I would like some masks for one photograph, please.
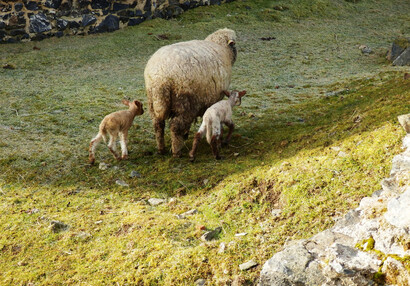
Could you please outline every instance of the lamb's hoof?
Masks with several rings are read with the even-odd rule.
[[[229,143],[228,141],[223,141],[221,145],[223,146],[221,147],[226,147],[230,144]]]
[[[190,156],[189,160],[192,162],[196,161],[195,160],[195,157],[194,156]]]
[[[123,155],[121,158],[121,160],[127,160],[128,159],[128,155]]]
[[[165,149],[160,149],[156,152],[160,155],[165,155],[166,153]]]
[[[89,164],[94,165],[95,161],[95,158],[89,158]]]
[[[222,158],[222,157],[218,155],[216,156],[215,157],[216,160],[221,160]]]

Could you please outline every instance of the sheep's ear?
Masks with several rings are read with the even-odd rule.
[[[123,99],[122,102],[124,105],[129,106],[130,104],[129,100]]]
[[[229,46],[234,46],[235,45],[235,41],[233,40],[229,40],[228,43]]]
[[[228,97],[230,97],[230,92],[225,90],[223,90],[223,93]]]
[[[241,91],[239,92],[239,96],[242,97],[246,94],[246,90]]]

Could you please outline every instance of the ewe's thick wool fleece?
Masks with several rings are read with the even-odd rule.
[[[170,117],[181,116],[188,120],[192,120],[201,115],[210,106],[223,98],[222,91],[228,89],[230,84],[232,67],[236,57],[236,53],[229,43],[236,40],[236,36],[234,31],[227,29],[221,29],[210,35],[204,40],[195,40],[178,43],[162,47],[150,58],[146,66],[144,74],[151,116],[157,120],[164,120]]]

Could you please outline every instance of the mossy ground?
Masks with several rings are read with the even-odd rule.
[[[93,285],[191,285],[199,278],[205,278],[209,285],[254,284],[264,262],[288,240],[308,237],[328,227],[361,199],[380,188],[379,181],[388,175],[392,157],[399,152],[404,132],[397,123],[396,116],[410,111],[410,81],[402,79],[405,68],[392,67],[383,58],[396,35],[408,36],[410,32],[410,5],[405,1],[294,1],[236,1],[225,5],[198,8],[170,21],[157,19],[110,34],[65,38],[0,46],[0,66],[11,64],[17,69],[0,69],[0,270],[1,285],[25,285],[30,282],[40,285],[78,284]],[[130,160],[115,163],[104,145],[97,150],[97,162],[111,163],[111,167],[105,172],[87,164],[88,142],[97,132],[99,122],[106,114],[122,108],[120,102],[123,97],[138,98],[146,105],[143,77],[143,69],[148,58],[157,48],[174,42],[204,37],[218,28],[233,28],[238,34],[238,60],[234,67],[232,87],[247,90],[248,94],[234,113],[237,128],[230,146],[222,150],[223,161],[215,161],[205,141],[201,143],[196,163],[190,163],[186,155],[193,136],[186,142],[185,157],[178,159],[155,154],[155,141],[148,113],[136,118],[130,133]],[[201,226],[211,229],[222,225],[223,230],[218,239],[204,243],[199,239],[203,232]],[[177,198],[175,202],[152,207],[145,202],[150,197]],[[69,230],[59,233],[49,231],[52,219],[70,224]],[[240,272],[238,265],[252,259],[260,264],[257,268]],[[194,208],[200,212],[183,220],[175,216]],[[357,47],[362,44],[368,44],[375,52],[364,56]],[[128,177],[133,169],[142,174],[141,178]],[[126,181],[129,187],[115,185],[117,178]],[[226,243],[225,253],[218,253],[219,244]],[[272,209],[282,209],[280,216],[271,215]],[[288,8],[278,12],[277,5]],[[248,233],[240,238],[235,233]]]

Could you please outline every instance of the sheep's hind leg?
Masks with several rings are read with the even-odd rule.
[[[232,134],[234,130],[234,123],[232,122],[226,122],[225,124],[229,129],[228,134],[226,138],[223,142],[223,146],[224,146],[228,145],[231,139]]]
[[[214,155],[216,160],[220,160],[221,158],[219,152],[219,145],[218,147],[219,136],[217,135],[213,135],[211,141],[211,147],[213,154]]]
[[[181,157],[181,151],[184,145],[184,134],[190,129],[190,125],[192,121],[193,120],[188,120],[188,119],[181,116],[178,116],[171,119],[170,123],[171,137],[172,149],[173,157]]]
[[[124,132],[119,133],[121,149],[122,152],[121,159],[124,160],[128,159],[127,140],[128,136],[128,132],[124,131]]]
[[[89,147],[89,162],[90,164],[94,164],[95,162],[95,151],[97,146],[102,139],[103,138],[101,133],[98,133],[96,137],[91,140]]]
[[[164,154],[166,153],[165,150],[164,131],[165,127],[165,121],[163,120],[154,120],[154,127],[157,145],[158,153],[163,155]]]
[[[202,139],[203,135],[203,133],[199,132],[197,132],[194,137],[192,148],[190,152],[189,153],[190,160],[192,163],[195,159],[195,154],[200,141]]]
[[[116,149],[116,139],[117,135],[110,135],[110,139],[108,145],[108,147],[111,152],[116,160],[120,160],[121,159],[119,155],[117,154]]]

